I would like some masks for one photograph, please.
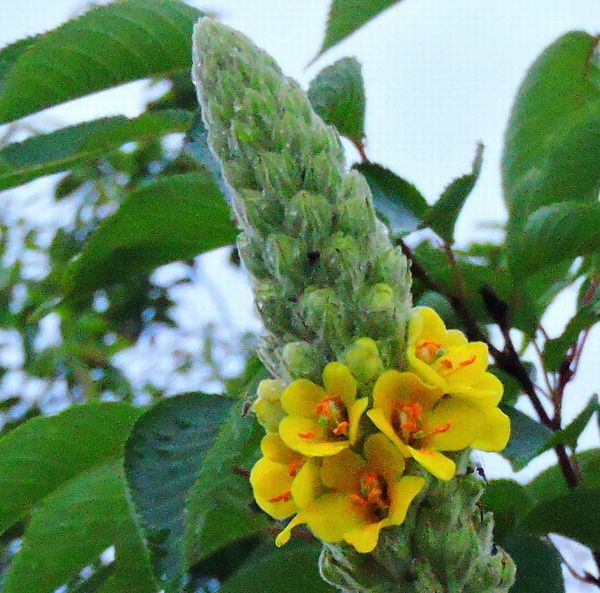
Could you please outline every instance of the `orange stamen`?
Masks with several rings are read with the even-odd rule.
[[[418,431],[418,426],[415,422],[408,420],[407,421],[401,422],[400,426],[403,431],[414,432]]]
[[[436,427],[434,429],[434,434],[438,434],[447,432],[451,427],[451,422],[447,422],[445,425]]]
[[[273,497],[269,498],[269,502],[274,503],[281,502],[285,502],[290,500],[292,496],[291,491],[286,491]]]
[[[288,474],[290,477],[296,477],[296,476],[298,472],[302,467],[304,465],[305,461],[304,459],[295,459],[291,461],[290,461],[287,466]]]
[[[330,396],[319,401],[315,408],[315,414],[318,416],[324,416],[331,420],[335,419],[334,418],[333,414],[330,403],[335,403],[335,398]]]
[[[451,360],[446,358],[439,360],[439,362],[440,364],[447,369],[449,369],[449,370],[453,368],[453,364]]]
[[[464,360],[459,363],[459,366],[462,368],[470,365],[474,363],[477,358],[477,355],[473,355],[468,359]]]
[[[417,345],[416,352],[416,356],[420,359],[428,364],[432,362],[438,352],[442,347],[441,343],[431,339],[426,339]]]
[[[310,431],[306,432],[302,432],[298,433],[298,436],[303,439],[311,439],[315,437],[316,435],[317,434],[313,431]]]
[[[345,421],[343,421],[338,424],[338,426],[333,430],[333,434],[337,436],[343,436],[348,434],[349,430],[349,422]]]
[[[369,504],[369,501],[367,500],[363,497],[358,494],[351,494],[351,499],[362,506]]]

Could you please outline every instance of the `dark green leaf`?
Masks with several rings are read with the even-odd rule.
[[[526,490],[523,486],[512,480],[506,479],[492,480],[487,486],[482,499],[483,504],[486,511],[492,511],[494,515],[495,533],[496,537],[501,541],[508,535],[515,530],[520,519],[526,514],[533,504],[533,499],[530,498]]]
[[[123,83],[149,77],[167,77],[179,71],[189,71],[191,64],[191,38],[193,25],[202,13],[178,0],[126,0],[96,8],[48,33],[11,45],[0,52],[0,123],[5,123],[54,105]]]
[[[515,532],[501,541],[502,546],[514,560],[517,567],[516,581],[509,593],[564,593],[564,582],[562,573],[560,556],[552,544],[537,537]]]
[[[9,145],[0,150],[0,191],[26,182],[41,176],[66,170],[76,165],[93,159],[100,155],[107,153],[130,141],[139,141],[162,136],[169,133],[186,131],[191,124],[192,116],[188,111],[170,111],[147,113],[133,120],[120,116],[105,118],[62,129],[48,134],[35,136],[22,142]]]
[[[569,489],[567,484],[564,478],[559,465],[555,465],[543,472],[528,484],[526,488],[531,497],[538,501],[551,500],[559,497],[568,493]],[[600,488],[600,449],[593,449],[584,452],[577,455],[577,460],[581,469],[582,479],[581,486],[588,488]]]
[[[567,260],[571,261],[576,257],[600,252],[600,203],[580,203],[573,201],[569,201],[545,206],[535,211],[528,217],[524,232],[527,248],[520,255],[520,265],[529,269],[540,269]]]
[[[34,514],[25,532],[23,546],[13,562],[3,587],[3,593],[47,593],[76,577],[80,569],[96,561],[99,555],[113,544],[116,548],[115,571],[99,591],[103,593],[122,591],[130,593],[148,593],[156,589],[146,551],[143,545],[139,531],[130,514],[122,471],[122,461],[118,460],[94,467],[79,475],[77,479],[66,482],[46,498],[43,504]]]
[[[553,433],[550,429],[532,419],[532,418],[516,409],[511,406],[502,406],[502,410],[508,415],[511,421],[511,435],[507,447],[503,450],[501,454],[510,461],[511,465],[516,472],[522,469],[533,459],[538,455],[545,450],[546,443],[552,437]]]
[[[339,132],[357,144],[361,143],[365,135],[364,127],[366,98],[360,63],[355,58],[344,58],[322,70],[311,83],[308,90],[308,97],[316,113],[327,123],[335,126]]]
[[[0,533],[18,521],[55,490],[68,481],[76,481],[78,476],[121,455],[127,437],[140,412],[137,408],[121,403],[90,403],[70,408],[58,416],[35,418],[13,430],[0,440]]]
[[[426,200],[415,186],[396,175],[391,171],[378,164],[370,163],[362,163],[354,167],[365,176],[373,195],[374,204],[378,214],[387,221],[393,231],[401,233],[415,231],[420,225],[423,217],[428,207]]]
[[[219,593],[292,593],[304,592],[309,593],[333,593],[333,589],[320,578],[317,567],[321,544],[315,541],[310,543],[292,542],[282,549],[275,549],[269,554],[252,562],[248,562],[245,566],[227,580],[219,590]]]
[[[600,521],[592,519],[600,516],[600,488],[583,488],[574,489],[558,498],[542,501],[533,508],[520,524],[522,528],[536,534],[556,533],[572,538],[593,549],[600,549]]]
[[[255,508],[252,491],[248,478],[241,475],[244,471],[249,471],[259,455],[259,445],[264,432],[253,416],[242,417],[241,405],[235,403],[226,422],[221,429],[214,445],[208,453],[189,499],[188,508],[188,556],[191,562],[195,563],[222,547],[263,530],[269,523],[267,516]]]
[[[598,396],[593,395],[586,407],[582,411],[568,426],[561,430],[554,433],[547,443],[546,449],[552,448],[559,444],[567,445],[575,451],[579,437],[590,421],[594,413],[600,409],[599,405]]]
[[[475,186],[481,170],[484,148],[482,144],[478,144],[475,157],[473,163],[471,173],[458,178],[448,185],[438,200],[429,210],[426,214],[424,220],[424,224],[430,227],[441,237],[450,244],[454,241],[454,230],[458,217],[467,198]]]
[[[511,248],[511,266],[520,278],[526,278],[531,272],[531,268],[520,260],[532,251],[540,251],[539,246],[532,250],[528,235],[524,231],[528,216],[543,206],[568,201],[594,203],[597,199],[600,182],[600,90],[591,80],[598,75],[598,66],[592,63],[592,56],[599,39],[581,31],[565,34],[545,50],[529,70],[516,98],[506,135],[502,166],[505,197],[509,211],[508,241]],[[559,253],[560,249],[551,243],[542,249],[543,255]]]
[[[322,47],[317,57],[350,35],[384,10],[400,1],[401,0],[332,0],[329,13],[326,32]]]
[[[115,213],[104,221],[87,242],[80,257],[71,263],[67,280],[67,287],[75,300],[84,297],[96,290],[126,279],[134,275],[150,271],[163,264],[192,257],[206,251],[229,244],[235,239],[235,232],[231,222],[229,208],[207,171],[163,177],[130,193]]]
[[[503,404],[507,406],[513,406],[517,401],[522,392],[522,386],[513,376],[494,366],[489,368],[489,371],[501,381],[504,387],[504,391],[502,399]]]
[[[115,562],[98,568],[91,577],[78,585],[70,589],[68,593],[97,593],[100,589],[109,579],[115,572]],[[103,589],[103,593],[106,593],[107,589]]]
[[[138,420],[127,443],[126,452],[126,473],[134,504],[140,515],[142,525],[151,554],[155,574],[167,591],[179,591],[187,566],[185,557],[186,501],[219,428],[231,405],[231,400],[221,396],[200,394],[188,394],[161,401]]]

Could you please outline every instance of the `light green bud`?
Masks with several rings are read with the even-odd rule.
[[[283,293],[281,286],[278,282],[268,280],[264,280],[257,283],[255,287],[255,302],[258,313],[260,314],[267,329],[277,335],[283,335],[289,333],[291,326],[291,315],[286,298]]]
[[[365,259],[365,254],[354,237],[337,232],[328,241],[321,254],[321,262],[333,283],[338,286],[343,290],[355,294],[360,290],[366,273],[368,260]]]
[[[363,303],[364,320],[365,326],[369,331],[369,335],[375,335],[379,338],[386,337],[397,334],[397,327],[398,323],[396,319],[397,305],[393,289],[388,284],[380,283],[371,287],[367,293]]]
[[[268,272],[264,264],[262,256],[262,250],[257,242],[250,237],[246,232],[240,232],[237,237],[236,242],[239,255],[249,273],[255,278],[260,279],[264,279],[268,278]]]
[[[269,272],[283,284],[287,285],[302,276],[302,268],[300,264],[300,248],[297,240],[283,233],[277,233],[269,236],[266,242],[263,254],[263,258],[265,265]]]
[[[323,362],[319,357],[313,346],[307,342],[300,341],[287,343],[282,350],[282,361],[291,376],[296,378],[300,377],[318,380],[323,366]]]
[[[253,409],[256,415],[258,421],[265,429],[267,433],[276,433],[278,430],[279,422],[286,416],[281,404],[281,394],[283,390],[283,382],[279,379],[267,379],[260,382],[257,391],[257,398],[253,405]]]
[[[271,199],[276,198],[280,199],[285,202],[296,192],[300,189],[301,185],[300,171],[297,165],[289,155],[285,152],[280,153],[270,152],[262,152],[259,157],[259,161],[256,166],[256,177],[261,186]]]
[[[301,238],[306,242],[308,249],[312,250],[316,248],[320,239],[331,232],[332,216],[332,207],[324,197],[304,191],[296,193],[286,206],[285,213],[285,228],[290,235]]]
[[[243,203],[242,226],[257,232],[263,237],[267,236],[271,231],[272,228],[280,224],[283,218],[283,207],[276,201],[270,200],[266,200],[263,194],[254,190],[244,189],[239,191],[239,197]]]
[[[369,382],[373,381],[383,372],[384,368],[379,352],[377,343],[372,338],[359,338],[352,343],[344,352],[340,358],[340,361],[350,368],[354,376],[361,382]]]
[[[337,163],[333,162],[329,153],[325,151],[309,158],[309,161],[305,171],[303,187],[308,191],[321,194],[327,197],[329,201],[334,202],[336,201],[342,180],[342,173]]]

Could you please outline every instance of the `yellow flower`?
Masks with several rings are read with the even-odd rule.
[[[293,482],[305,461],[305,457],[288,448],[277,434],[268,434],[261,441],[262,458],[258,460],[251,471],[250,480],[253,490],[255,499],[260,508],[276,519],[284,519],[294,514],[298,510],[293,500],[291,490]]]
[[[361,553],[371,552],[377,545],[380,530],[384,527],[403,523],[411,502],[426,483],[420,476],[403,476],[405,464],[401,454],[383,434],[376,434],[367,438],[364,448],[364,458],[347,449],[334,456],[325,458],[320,462],[312,458],[304,465],[292,487],[293,498],[300,510],[276,540],[278,546],[284,545],[289,539],[292,527],[305,522],[317,538],[333,543],[345,541]]]
[[[277,433],[279,423],[285,415],[281,404],[281,394],[284,387],[280,379],[267,379],[260,382],[257,391],[257,398],[253,405],[253,409],[257,417],[258,422],[261,424],[267,433]]]
[[[488,346],[481,342],[469,342],[462,332],[455,330],[447,330],[442,320],[433,309],[425,307],[417,307],[413,311],[409,324],[407,358],[410,369],[419,375],[426,383],[439,388],[445,393],[454,395],[473,402],[497,406],[503,394],[503,385],[496,377],[487,371],[488,363]]]
[[[508,417],[495,406],[474,403],[467,400],[444,395],[442,389],[425,385],[415,373],[390,370],[380,376],[373,389],[373,408],[367,414],[374,424],[393,442],[404,457],[412,457],[436,477],[443,480],[450,480],[456,472],[455,463],[439,451],[458,451],[470,446],[489,451],[498,451],[504,448],[510,433],[510,423]]]
[[[323,372],[323,380],[324,388],[306,379],[299,379],[291,383],[284,391],[281,397],[281,401],[284,411],[289,415],[279,423],[279,434],[288,447],[309,457],[335,455],[357,441],[360,420],[368,405],[368,398],[356,398],[357,384],[349,369],[338,361],[327,364]]]

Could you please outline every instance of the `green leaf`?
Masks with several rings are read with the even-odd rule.
[[[162,177],[128,194],[118,210],[104,221],[86,243],[82,253],[69,267],[66,283],[70,298],[80,299],[99,289],[174,261],[193,257],[203,252],[232,243],[235,237],[235,231],[231,222],[229,208],[208,172],[199,172]]]
[[[430,227],[441,237],[450,244],[454,241],[454,230],[458,217],[467,198],[473,189],[478,179],[481,170],[484,146],[482,144],[478,144],[473,164],[471,173],[458,178],[448,185],[436,203],[427,212],[424,219],[424,224]]]
[[[168,77],[178,72],[189,71],[191,64],[191,38],[193,25],[201,15],[199,11],[177,0],[127,0],[96,8],[48,33],[11,45],[0,52],[0,123],[8,122],[60,103],[127,82],[149,77]]]
[[[100,589],[109,579],[115,573],[115,563],[112,563],[105,566],[102,566],[95,570],[94,574],[89,578],[73,588],[69,589],[69,593],[97,593]],[[105,593],[106,589],[104,589]]]
[[[529,483],[526,488],[530,496],[538,501],[551,500],[566,494],[569,492],[569,488],[564,478],[559,465],[555,465],[543,472]],[[600,449],[592,449],[576,455],[581,471],[582,477],[581,486],[588,488],[600,488]]]
[[[332,0],[329,13],[325,37],[320,51],[315,60],[326,51],[350,35],[386,9],[399,2],[401,0]]]
[[[600,253],[600,203],[583,203],[571,201],[545,206],[535,211],[528,217],[524,232],[527,246],[520,255],[520,265],[524,267],[539,269],[567,260],[572,261],[575,257]]]
[[[28,182],[41,176],[63,171],[107,153],[131,141],[141,141],[162,136],[170,133],[187,131],[192,121],[192,113],[180,110],[147,113],[135,119],[129,119],[123,116],[105,118],[61,129],[48,134],[35,136],[22,142],[11,144],[0,150],[0,191]]]
[[[364,137],[365,109],[366,98],[360,63],[355,58],[343,58],[322,70],[310,84],[308,91],[308,97],[316,113],[327,123],[335,126],[339,132],[357,144],[361,144]]]
[[[219,593],[292,593],[304,592],[317,593],[333,593],[334,590],[321,579],[317,569],[321,546],[319,542],[314,541],[309,543],[291,542],[282,549],[275,549],[264,557],[249,562],[226,581],[219,590]]]
[[[501,540],[515,530],[519,521],[528,511],[533,505],[534,500],[530,498],[526,490],[523,486],[512,480],[506,479],[500,479],[489,482],[482,498],[482,502],[486,511],[491,511],[494,515],[494,532],[497,538]]]
[[[564,581],[562,572],[560,555],[552,544],[540,538],[520,533],[514,533],[501,540],[502,547],[506,550],[515,562],[517,569],[516,580],[509,593],[564,593]]]
[[[162,400],[138,420],[127,443],[126,452],[126,473],[134,504],[139,514],[151,554],[154,571],[166,591],[180,591],[187,566],[185,557],[186,501],[219,428],[232,404],[231,400],[220,396],[193,393]]]
[[[555,372],[558,371],[570,348],[576,344],[580,333],[586,329],[591,327],[600,320],[600,308],[596,305],[588,305],[582,307],[569,322],[561,335],[556,338],[550,339],[545,343],[543,353],[544,366],[546,370]]]
[[[527,277],[532,269],[519,261],[532,249],[525,228],[529,215],[543,206],[569,201],[593,203],[597,201],[600,184],[600,170],[597,165],[600,160],[600,88],[593,83],[593,77],[598,76],[598,66],[593,64],[592,56],[599,39],[581,31],[567,33],[547,48],[530,68],[517,95],[507,130],[502,164],[505,199],[509,210],[508,240],[512,252],[511,265],[519,277]],[[555,250],[551,243],[542,250],[547,254]]]
[[[504,457],[508,459],[515,471],[522,469],[533,459],[538,455],[544,451],[547,443],[554,433],[547,427],[537,422],[527,415],[510,406],[502,406],[502,410],[509,416],[511,423],[511,435],[507,446],[501,453]]]
[[[26,515],[46,497],[66,482],[76,480],[79,475],[120,456],[129,433],[140,413],[138,409],[123,403],[90,403],[70,408],[58,416],[35,418],[13,430],[0,440],[0,534]]]
[[[546,448],[548,449],[560,444],[566,445],[575,451],[579,437],[590,421],[594,413],[600,410],[600,407],[597,395],[593,395],[587,405],[577,417],[565,428],[554,433],[547,443]]]
[[[544,500],[535,506],[523,520],[521,524],[522,528],[536,534],[556,533],[572,538],[593,549],[600,549],[600,522],[591,518],[600,517],[600,488],[583,488],[574,489],[563,495],[550,500]]]
[[[501,381],[504,387],[504,391],[502,399],[502,403],[507,406],[514,406],[521,394],[523,393],[521,384],[512,376],[497,367],[494,366],[487,369]]]
[[[91,468],[74,479],[66,482],[47,497],[42,505],[34,514],[26,530],[22,548],[14,560],[3,587],[3,593],[47,593],[72,580],[83,567],[96,561],[99,555],[113,544],[116,548],[115,571],[99,591],[103,593],[122,591],[134,593],[148,593],[156,589],[146,552],[138,529],[131,516],[127,500],[121,459]]]
[[[238,403],[233,406],[226,422],[220,430],[215,443],[206,456],[197,481],[189,497],[188,508],[188,557],[192,563],[196,563],[224,546],[264,530],[270,522],[269,518],[254,507],[254,499],[248,478],[239,474],[249,470],[260,454],[259,447],[264,431],[253,416],[242,417],[241,405]]]
[[[375,207],[379,215],[386,220],[394,232],[402,233],[411,232],[419,228],[423,216],[428,208],[426,200],[415,186],[382,166],[374,163],[361,163],[355,167],[366,179],[371,190]]]

